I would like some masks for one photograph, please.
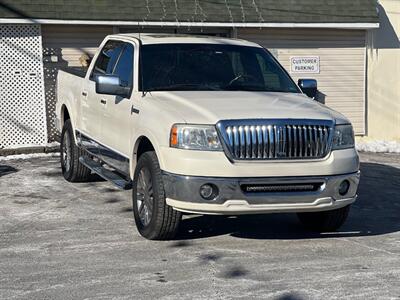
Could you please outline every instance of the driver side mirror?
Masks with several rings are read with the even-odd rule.
[[[115,95],[120,96],[124,98],[128,98],[129,97],[131,88],[129,87],[122,86],[121,83],[119,76],[115,75],[98,75],[96,76],[95,77],[95,83],[96,93],[99,94],[104,94]]]
[[[309,97],[314,99],[316,97],[317,93],[317,81],[314,79],[299,79],[298,82],[299,87],[300,87],[304,94],[305,94]]]

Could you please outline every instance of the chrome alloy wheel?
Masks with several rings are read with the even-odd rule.
[[[137,185],[137,206],[140,219],[142,224],[146,227],[150,222],[152,217],[153,211],[154,196],[153,189],[151,174],[149,168],[143,167],[140,171],[138,178]]]
[[[63,166],[65,170],[65,172],[68,172],[70,170],[72,157],[71,150],[71,140],[69,135],[67,131],[64,135],[63,147],[62,152],[62,158]]]

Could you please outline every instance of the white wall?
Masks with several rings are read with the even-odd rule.
[[[368,125],[367,132],[368,138],[383,140],[400,140],[400,39],[400,0],[380,0],[379,4],[380,28],[369,32],[367,53],[368,59],[368,82],[367,105]]]

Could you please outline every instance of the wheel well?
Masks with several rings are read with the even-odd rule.
[[[65,106],[63,106],[62,111],[62,115],[63,119],[62,120],[63,124],[64,124],[66,120],[70,119],[70,116],[68,110]]]
[[[137,162],[139,160],[140,156],[144,153],[148,151],[154,151],[154,147],[153,146],[149,139],[145,137],[141,137],[140,140],[137,150],[136,155]]]

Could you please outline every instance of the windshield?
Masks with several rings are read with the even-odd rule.
[[[191,91],[204,90],[227,91],[259,91],[300,93],[299,89],[289,76],[271,55],[264,48],[231,45],[209,44],[154,44],[142,46],[141,51],[142,74],[141,78],[143,91]]]

